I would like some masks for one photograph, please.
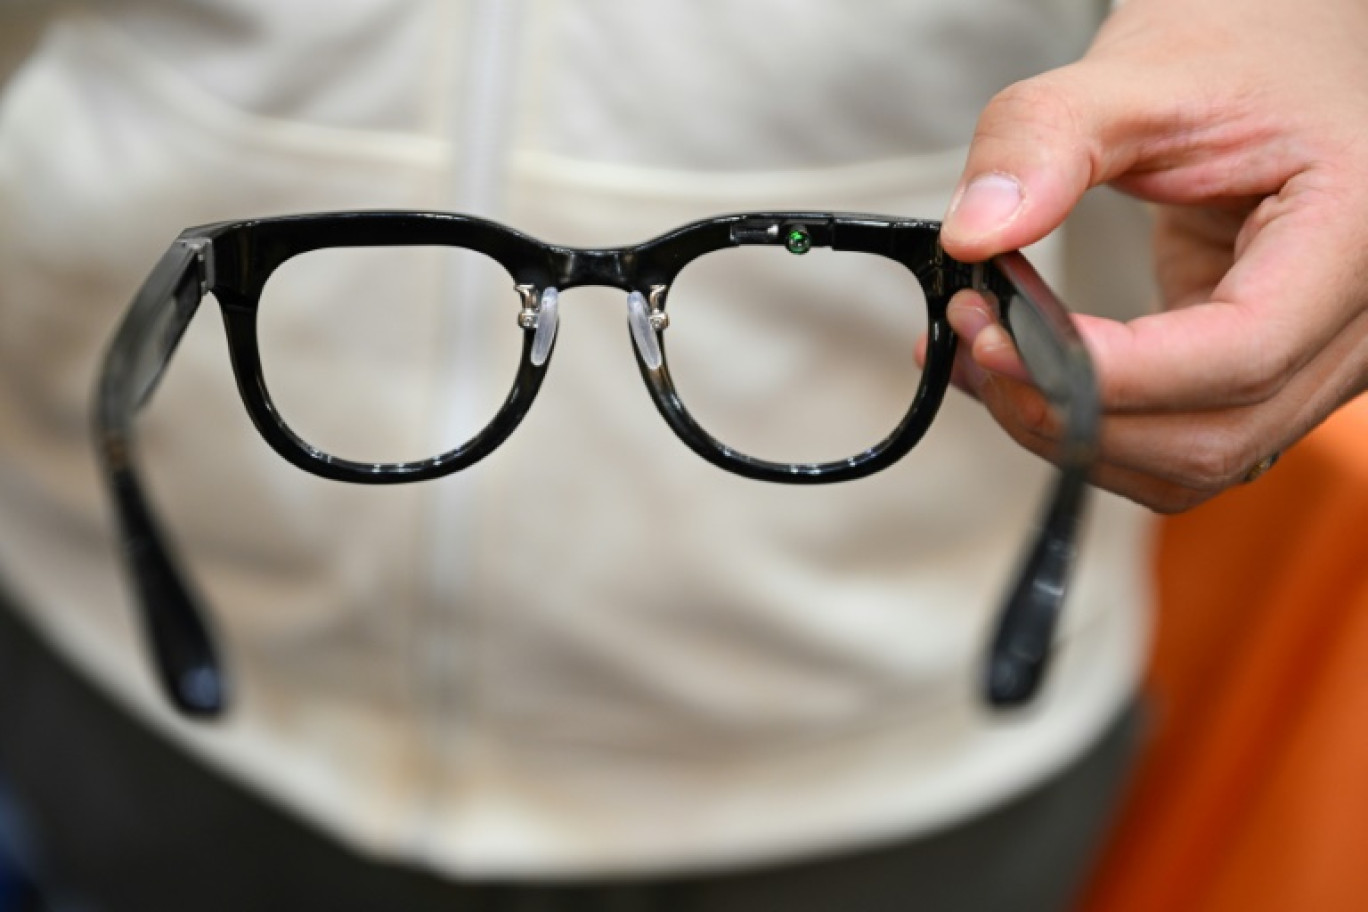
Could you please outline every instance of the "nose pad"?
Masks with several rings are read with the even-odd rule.
[[[630,332],[640,358],[647,367],[652,370],[658,369],[663,362],[663,357],[651,316],[650,308],[644,295],[636,290],[629,294],[627,301]]]
[[[542,292],[536,314],[536,324],[531,351],[531,361],[534,366],[542,366],[549,356],[558,326],[558,289],[549,286]]]

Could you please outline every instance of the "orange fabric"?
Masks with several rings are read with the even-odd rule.
[[[1263,478],[1219,497],[1193,512],[1162,521],[1158,551],[1160,619],[1150,678],[1154,729],[1117,829],[1082,908],[1087,912],[1361,912],[1368,909],[1368,398],[1349,404],[1290,452]]]

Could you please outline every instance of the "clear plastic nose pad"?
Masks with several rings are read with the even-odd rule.
[[[536,314],[536,320],[531,352],[531,361],[534,366],[542,366],[549,356],[558,329],[558,290],[552,286],[542,290]]]
[[[629,293],[627,301],[630,332],[639,355],[648,369],[655,370],[661,366],[663,358],[656,331],[656,324],[663,321],[663,312],[653,321],[652,310],[644,295],[637,291]]]

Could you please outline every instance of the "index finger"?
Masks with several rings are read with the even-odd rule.
[[[1339,232],[1325,214],[1306,210],[1286,216],[1258,231],[1206,302],[1122,322],[1080,315],[1075,320],[1097,366],[1104,407],[1113,412],[1199,410],[1265,402],[1348,325],[1365,304],[1352,263],[1362,257],[1357,250],[1347,251],[1349,232]]]

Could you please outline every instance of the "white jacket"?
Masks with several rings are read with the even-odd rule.
[[[92,3],[89,9],[20,4],[18,15],[49,16],[34,52],[9,80],[0,107],[0,578],[51,641],[136,714],[207,761],[365,851],[472,874],[647,872],[778,857],[921,833],[965,818],[1041,781],[1084,750],[1135,688],[1147,634],[1146,521],[1136,507],[1098,496],[1048,686],[1032,710],[1003,718],[982,707],[975,687],[988,627],[1051,470],[1014,446],[978,406],[953,390],[928,438],[893,470],[855,483],[814,488],[768,485],[725,474],[687,451],[655,413],[633,366],[619,292],[583,289],[565,297],[557,354],[537,404],[510,441],[474,469],[433,484],[368,488],[331,483],[293,469],[261,443],[237,398],[214,302],[207,300],[140,425],[153,498],[211,604],[236,683],[236,708],[225,722],[201,726],[173,716],[148,673],[87,433],[98,355],[134,290],[179,228],[220,219],[341,208],[451,208],[488,214],[543,239],[583,246],[641,241],[698,216],[748,209],[831,209],[940,217],[979,109],[1002,85],[1081,54],[1102,11],[1080,0],[895,0],[861,3],[434,0],[188,0],[182,4]],[[322,377],[356,351],[372,360],[385,435],[416,435],[449,420],[479,373],[458,362],[464,333],[485,331],[451,315],[357,339],[345,326],[300,357]],[[1077,307],[1124,315],[1143,305],[1141,224],[1104,201],[1032,253],[1034,260]],[[320,308],[370,287],[409,291],[405,275],[375,276],[338,266],[311,289]]]

